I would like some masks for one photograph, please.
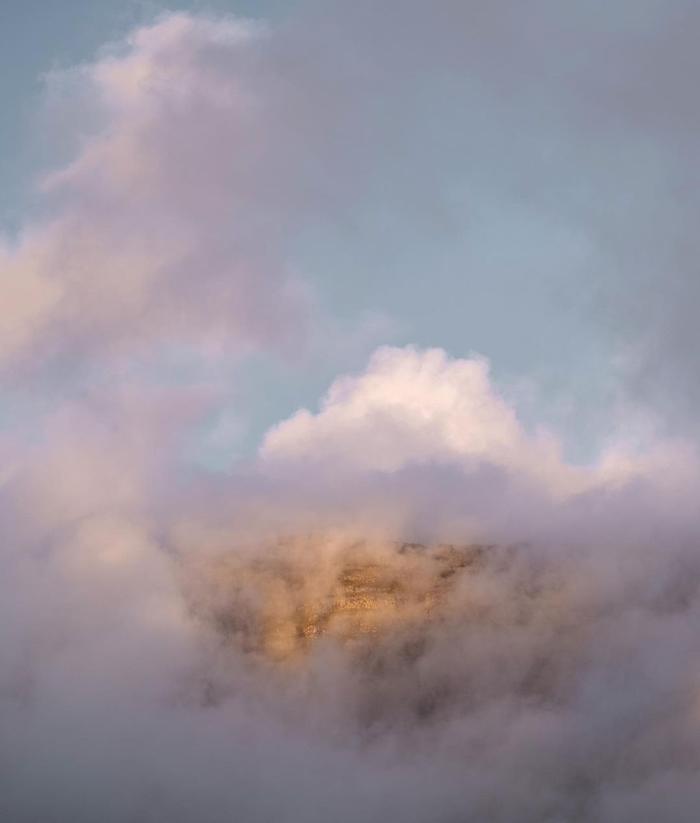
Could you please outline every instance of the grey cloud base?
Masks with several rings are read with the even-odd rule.
[[[193,567],[175,573],[185,587],[189,626],[169,641],[146,620],[136,637],[102,625],[98,603],[79,633],[68,601],[46,626],[35,613],[31,631],[38,642],[72,631],[67,643],[15,675],[12,696],[4,685],[3,738],[3,812],[7,820],[188,820],[375,821],[398,817],[413,821],[569,821],[693,820],[698,799],[698,599],[700,568],[692,555],[640,547],[638,555],[613,548],[584,557],[523,546],[507,548],[486,547],[453,585],[442,612],[428,621],[415,614],[345,644],[332,635],[316,638],[302,659],[280,661],[239,646],[231,626],[249,619],[257,589],[240,590],[243,576],[220,577],[212,588]],[[281,557],[308,589],[329,584],[348,562],[396,563],[396,546],[382,541],[363,541],[337,535],[288,543]],[[413,546],[394,567],[417,592],[427,571],[410,556]],[[258,547],[229,557],[242,565],[280,556],[280,549]],[[228,609],[228,624],[209,621],[209,609]],[[267,583],[280,588],[277,573]]]

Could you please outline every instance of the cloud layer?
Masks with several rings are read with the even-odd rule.
[[[168,460],[179,427],[164,433],[149,425],[145,405],[112,398],[108,405],[122,431],[115,439],[107,416],[74,408],[57,415],[42,448],[6,481],[3,499],[2,696],[4,812],[10,820],[160,819],[327,820],[404,818],[410,820],[586,820],[691,819],[697,794],[698,643],[697,471],[688,452],[629,461],[623,474],[566,466],[552,436],[529,436],[491,384],[484,360],[450,360],[441,350],[379,349],[363,374],[335,382],[317,415],[302,411],[268,433],[259,459],[227,480],[190,480],[185,488],[174,489]],[[276,639],[269,657],[250,640],[335,597],[349,574],[388,576],[374,624],[350,643],[341,624],[311,637],[303,657],[289,660]],[[456,573],[432,556],[448,551],[444,539],[458,540]],[[460,559],[460,545],[488,544]],[[353,596],[356,610],[374,593]],[[417,536],[429,545],[399,547]]]

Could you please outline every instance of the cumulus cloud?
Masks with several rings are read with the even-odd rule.
[[[323,459],[360,468],[392,471],[410,462],[425,462],[435,458],[510,455],[524,437],[513,412],[493,391],[489,381],[487,363],[478,359],[449,361],[444,351],[386,348],[375,353],[365,373],[357,377],[342,378],[334,382],[324,399],[318,416],[302,410],[267,434],[262,450],[262,457],[275,459],[301,457]]]
[[[672,443],[656,443],[648,454],[633,454],[623,443],[611,445],[594,466],[586,468],[570,465],[564,460],[562,444],[554,433],[541,428],[533,433],[527,432],[514,411],[490,381],[488,363],[482,358],[450,359],[444,351],[386,347],[375,352],[365,372],[358,376],[338,378],[329,389],[317,415],[303,409],[268,432],[261,447],[261,458],[267,463],[331,466],[333,471],[395,472],[410,465],[456,465],[472,471],[484,463],[534,479],[552,493],[567,496],[601,484],[667,471],[676,463],[675,469],[689,468],[685,450]]]

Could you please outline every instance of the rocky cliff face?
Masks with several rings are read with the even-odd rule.
[[[186,596],[192,610],[213,643],[219,674],[206,699],[223,702],[227,695],[250,689],[270,707],[286,706],[289,700],[310,724],[319,724],[328,713],[327,727],[373,735],[387,728],[417,729],[512,699],[531,705],[561,706],[571,699],[575,670],[585,661],[591,638],[591,622],[586,616],[585,579],[540,561],[523,547],[399,543],[388,541],[323,538],[294,538],[248,551],[239,549],[201,563],[186,574]]]
[[[487,550],[484,546],[427,545],[412,543],[364,541],[322,547],[317,539],[285,541],[256,553],[221,557],[200,569],[196,585],[190,589],[190,597],[196,611],[229,643],[245,651],[280,661],[305,654],[316,641],[324,640],[359,645],[364,640],[447,618],[458,606],[456,595],[462,591],[466,578],[479,572]]]

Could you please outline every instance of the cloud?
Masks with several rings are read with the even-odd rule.
[[[54,411],[3,485],[0,596],[0,779],[3,815],[10,820],[172,819],[320,821],[399,818],[416,821],[547,819],[631,820],[641,806],[682,821],[698,795],[689,777],[698,762],[696,644],[699,595],[697,481],[670,461],[654,471],[642,460],[612,482],[593,469],[583,488],[560,493],[553,476],[526,461],[553,460],[552,441],[527,434],[510,404],[495,390],[484,359],[453,360],[440,350],[382,348],[361,375],[337,380],[318,414],[294,417],[270,431],[259,459],[223,478],[197,478],[177,464],[178,446],[208,395],[112,381]],[[290,660],[262,656],[249,641],[263,625],[294,620],[337,597],[339,585],[369,630],[353,636],[354,614],[311,642],[304,656]],[[455,559],[441,542],[448,533],[463,543],[483,538],[490,545]],[[388,574],[388,594],[372,612],[373,585]],[[566,477],[572,470],[558,455],[552,469]],[[369,568],[369,592],[356,578]],[[427,548],[400,544],[425,539]]]
[[[73,361],[160,343],[229,347],[293,347],[301,342],[308,304],[306,292],[284,263],[284,226],[276,223],[266,188],[275,185],[275,173],[287,161],[279,158],[267,174],[268,156],[260,147],[269,126],[251,73],[261,31],[237,21],[173,15],[134,33],[127,42],[92,63],[53,77],[50,87],[56,106],[80,93],[97,124],[82,140],[76,157],[64,167],[47,175],[43,185],[50,204],[43,219],[26,227],[15,245],[3,251],[2,275],[6,297],[0,322],[0,357],[5,365],[21,362],[32,365],[57,359]],[[274,150],[285,153],[282,139]]]
[[[677,470],[686,464],[682,447],[672,443],[656,443],[648,454],[635,454],[624,444],[611,444],[594,467],[577,467],[566,463],[561,443],[554,433],[542,428],[532,433],[526,431],[513,408],[500,396],[490,379],[488,363],[482,358],[450,359],[443,350],[384,347],[375,352],[362,375],[336,379],[325,396],[317,415],[303,409],[268,431],[261,447],[262,461],[272,466],[298,463],[300,471],[313,471],[314,466],[336,471],[393,473],[410,466],[456,466],[470,472],[485,464],[529,478],[556,496],[569,496],[606,483],[620,482],[669,469],[675,461]]]
[[[267,434],[262,447],[262,458],[275,459],[300,457],[323,460],[373,470],[392,471],[410,462],[426,462],[432,459],[507,455],[520,445],[523,435],[512,411],[491,389],[486,362],[478,359],[450,361],[442,350],[383,348],[374,354],[365,372],[358,377],[336,379],[325,397],[318,416],[302,410]]]

